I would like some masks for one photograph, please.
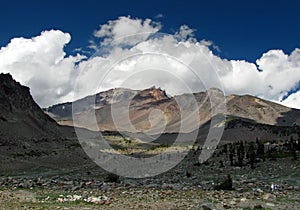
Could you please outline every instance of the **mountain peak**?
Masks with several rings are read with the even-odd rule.
[[[140,95],[145,95],[149,94],[151,97],[157,101],[165,99],[169,98],[168,97],[165,90],[163,90],[159,87],[157,88],[156,86],[152,86],[152,87],[145,89],[141,91],[140,90]]]
[[[15,81],[11,75],[9,74],[5,74],[1,73],[0,76],[0,99],[2,102],[2,111],[6,110],[7,111],[12,111],[13,109],[26,108],[33,108],[33,106],[38,107],[33,101],[33,100],[30,94],[29,88],[20,84],[19,82]]]
[[[159,87],[160,88],[157,88],[154,86],[149,89],[149,93],[157,100],[161,100],[167,98],[168,98],[168,97],[165,90],[163,90]]]
[[[6,73],[8,74],[2,73],[0,73],[0,80],[2,83],[3,79],[14,80],[11,75],[12,74]]]

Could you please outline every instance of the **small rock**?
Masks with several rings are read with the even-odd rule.
[[[111,190],[111,186],[105,183],[103,183],[103,185],[101,187],[102,190],[107,191]]]
[[[247,202],[247,198],[241,198],[240,201],[243,202]]]
[[[236,205],[237,204],[235,200],[234,202],[233,200],[228,203],[231,205]]]
[[[262,198],[265,200],[268,200],[272,195],[269,193],[265,193],[267,194],[264,194]]]
[[[74,187],[73,186],[71,190],[73,191],[76,191],[80,189],[80,187],[79,186],[75,186]]]
[[[164,183],[163,184],[161,187],[163,189],[172,189],[172,185],[171,185]]]
[[[80,195],[73,195],[73,199],[76,201],[77,200],[81,200],[82,198],[82,196]]]
[[[157,184],[152,183],[154,184],[148,184],[144,187],[149,188],[158,188],[161,186]]]
[[[202,204],[199,209],[200,210],[213,210],[213,207],[209,204]]]
[[[259,188],[257,188],[256,191],[260,193],[264,193],[262,192],[264,191]]]
[[[108,197],[103,195],[102,197],[101,195],[101,200],[106,201],[108,200]]]
[[[231,208],[228,204],[224,202],[223,204],[223,208],[227,209]]]
[[[106,205],[109,205],[111,203],[108,201],[104,201],[105,206]]]
[[[259,204],[258,204],[254,206],[254,209],[263,209],[263,207]]]
[[[276,204],[270,203],[266,203],[266,206],[274,207],[275,205]]]
[[[182,186],[178,184],[174,184],[173,187],[174,190],[181,190],[182,188]]]
[[[87,200],[87,202],[94,203],[94,204],[98,204],[102,203],[102,202],[101,198],[97,197],[89,197]]]
[[[86,187],[87,186],[90,186],[92,183],[90,180],[89,182],[85,182]]]

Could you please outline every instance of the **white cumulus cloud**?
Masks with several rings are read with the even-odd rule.
[[[74,70],[76,62],[80,61],[84,57],[80,55],[66,57],[66,53],[64,51],[64,47],[71,39],[70,34],[55,30],[41,32],[39,36],[34,37],[30,39],[20,38],[13,38],[8,45],[0,49],[0,72],[9,73],[18,81],[25,85],[30,87],[31,93],[36,101],[42,106],[45,106],[55,102],[60,101],[71,92],[73,88],[71,84],[72,76],[76,74]]]
[[[194,30],[185,25],[181,26],[178,31],[173,34],[160,34],[161,24],[148,19],[140,19],[123,16],[100,26],[99,30],[94,31],[95,39],[92,43],[93,47],[100,50],[94,56],[86,60],[79,54],[75,56],[67,56],[64,50],[64,46],[69,43],[71,38],[69,34],[56,30],[46,31],[31,39],[19,38],[12,39],[8,45],[0,49],[0,72],[11,73],[15,79],[30,87],[35,100],[43,107],[64,101],[69,101],[115,87],[126,87],[136,89],[142,89],[154,85],[159,86],[172,95],[188,92],[197,92],[212,87],[224,88],[226,94],[250,94],[281,103],[288,106],[300,108],[300,91],[286,97],[289,92],[298,86],[300,79],[300,49],[296,48],[290,55],[279,49],[267,51],[254,63],[243,60],[231,60],[223,59],[213,53],[214,44],[210,41],[204,40],[197,40],[194,34]],[[105,53],[101,53],[105,49]]]
[[[157,32],[161,27],[160,23],[155,22],[150,19],[144,19],[146,20],[139,19],[135,19],[129,17],[122,16],[115,20],[111,20],[106,24],[100,25],[100,29],[94,32],[94,36],[100,38],[104,37],[104,40],[100,43],[103,45],[116,45],[120,44],[133,45],[141,41],[145,40],[153,33]]]
[[[299,109],[300,107],[300,91],[299,91],[295,93],[293,93],[287,98],[282,102],[280,103],[282,104],[289,107],[294,108],[295,108]]]

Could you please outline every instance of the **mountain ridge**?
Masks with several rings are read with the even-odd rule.
[[[78,167],[78,164],[83,166],[94,166],[94,164],[88,157],[80,146],[75,134],[74,128],[71,127],[61,126],[44,112],[33,99],[30,93],[30,89],[16,81],[10,74],[0,74],[0,174],[12,174],[28,172],[32,173],[41,172],[46,172],[47,170],[62,171]]]
[[[27,87],[22,85],[18,82],[14,80],[10,74],[0,74],[0,120],[1,134],[0,138],[5,139],[9,138],[13,139],[28,138],[32,138],[53,137],[61,135],[61,134],[58,128],[59,127],[55,120],[54,120],[44,113],[42,109],[35,103],[30,93],[30,89]]]
[[[95,164],[87,156],[80,145],[73,127],[61,126],[43,112],[43,111],[34,101],[30,93],[29,88],[21,85],[13,79],[10,75],[0,74],[0,129],[1,133],[0,138],[0,173],[31,171],[44,171],[45,169],[58,170],[70,170],[83,167],[95,167]],[[162,119],[161,114],[165,115],[168,123],[165,130],[156,129],[162,133],[153,143],[156,145],[167,145],[173,142],[179,134],[176,132],[180,123],[180,110],[176,104],[176,100],[181,102],[185,112],[191,115],[194,112],[189,112],[192,108],[189,99],[190,95],[184,95],[173,97],[169,97],[162,89],[154,87],[136,92],[127,89],[125,94],[119,88],[117,97],[114,97],[108,93],[103,93],[99,97],[99,106],[94,110],[89,109],[79,112],[78,117],[82,117],[82,120],[89,119],[89,114],[96,113],[99,122],[106,126],[102,129],[110,132],[102,132],[103,135],[113,136],[123,141],[124,137],[113,127],[112,123],[111,112],[112,104],[116,104],[118,108],[122,111],[123,103],[123,98],[132,97],[133,101],[130,104],[129,116],[138,132],[152,125],[160,125]],[[292,135],[296,136],[300,129],[298,126],[284,126],[284,123],[290,124],[300,111],[282,107],[271,102],[258,101],[264,114],[263,110],[273,110],[275,114],[281,110],[288,111],[281,117],[286,122],[280,122],[283,126],[269,125],[264,125],[249,119],[245,119],[241,117],[229,116],[225,121],[225,130],[222,137],[221,142],[253,141],[257,138],[264,140],[286,140]],[[207,93],[203,92],[193,95],[197,102],[201,104],[200,116],[203,121],[195,123],[192,121],[187,121],[186,127],[190,129],[183,134],[184,138],[189,139],[189,132],[197,132],[195,144],[202,145],[206,138],[211,125],[210,102]],[[247,105],[251,102],[256,105],[258,99],[251,97],[246,100],[242,97],[233,97],[231,103]],[[84,129],[76,128],[86,133],[87,139],[98,139],[100,133],[91,131]],[[128,136],[141,140],[143,138],[142,133],[128,133]],[[152,146],[144,142],[140,145]],[[84,100],[79,103],[87,104]],[[58,105],[58,109],[65,105]],[[236,113],[236,108],[232,110]],[[158,111],[162,109],[162,113]],[[293,112],[289,115],[289,111]]]
[[[179,129],[177,124],[180,122],[180,111],[182,111],[177,102],[183,103],[183,110],[188,110],[193,98],[198,102],[200,120],[197,124],[191,125],[191,129],[185,132],[189,132],[200,127],[212,118],[211,113],[212,109],[209,96],[209,92],[218,92],[223,93],[219,89],[213,88],[208,91],[190,94],[185,94],[169,97],[164,90],[154,87],[141,90],[135,90],[119,88],[112,89],[105,91],[74,101],[74,104],[71,102],[54,105],[47,108],[47,112],[61,125],[72,125],[72,114],[76,117],[82,121],[87,121],[86,117],[94,113],[96,117],[100,130],[116,130],[111,114],[111,108],[119,106],[120,112],[127,111],[122,108],[122,101],[130,99],[129,114],[134,126],[141,131],[149,129],[149,117],[153,110],[161,110],[165,116],[167,124],[167,128],[166,132],[178,132]],[[225,115],[231,117],[246,119],[262,124],[285,126],[299,125],[300,114],[300,110],[294,109],[250,95],[240,95],[232,94],[224,98],[226,105]],[[79,126],[93,130],[97,130],[97,127],[83,124]],[[77,109],[72,113],[72,105]],[[156,121],[159,121],[159,115]],[[155,122],[155,116],[151,116],[153,117]]]

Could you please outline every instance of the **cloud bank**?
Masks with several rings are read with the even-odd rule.
[[[5,73],[9,73],[20,83],[30,87],[31,93],[39,105],[44,106],[54,103],[52,102],[62,101],[71,94],[73,88],[70,82],[75,75],[75,63],[81,60],[84,56],[78,54],[77,56],[66,56],[64,50],[64,46],[72,40],[70,35],[57,30],[43,31],[39,36],[34,37],[30,39],[20,38],[13,38],[8,45],[0,49],[0,72]]]
[[[116,20],[112,20],[100,26],[94,33],[93,49],[99,49],[94,56],[87,58],[79,51],[76,56],[66,55],[64,48],[71,40],[71,35],[58,30],[44,31],[39,35],[30,39],[22,38],[13,38],[8,45],[0,49],[0,72],[11,73],[16,80],[30,87],[32,95],[40,106],[44,107],[60,102],[69,101],[107,89],[117,87],[125,87],[137,89],[146,88],[153,85],[160,86],[173,95],[189,92],[197,92],[212,87],[224,88],[226,94],[250,94],[280,103],[295,108],[300,108],[300,91],[294,90],[299,86],[300,76],[300,49],[296,48],[290,55],[286,54],[280,49],[271,50],[265,53],[254,63],[243,60],[231,60],[223,59],[213,53],[212,48],[216,48],[211,41],[203,40],[197,40],[194,35],[194,30],[185,25],[181,26],[175,34],[163,34],[159,32],[163,25],[148,19],[134,19],[130,17],[120,17]],[[288,96],[291,91],[296,92]]]

